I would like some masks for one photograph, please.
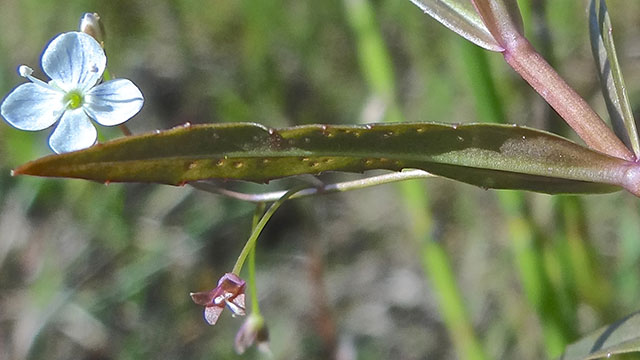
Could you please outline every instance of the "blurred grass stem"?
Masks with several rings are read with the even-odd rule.
[[[450,259],[442,244],[435,240],[432,232],[430,204],[424,184],[413,181],[400,183],[399,188],[410,225],[408,231],[420,251],[424,273],[431,281],[448,332],[460,359],[483,360],[488,358],[482,345],[476,335],[462,294],[458,286]],[[391,58],[375,19],[375,15],[369,0],[344,0],[346,16],[355,35],[361,71],[373,94],[384,101],[386,106],[383,114],[385,122],[403,122],[405,119],[396,101],[396,89]]]
[[[557,301],[557,295],[552,287],[544,261],[542,249],[541,238],[537,233],[537,227],[527,210],[528,204],[527,199],[522,192],[514,191],[500,191],[496,193],[504,216],[509,239],[509,244],[514,257],[514,262],[523,291],[531,308],[536,311],[539,320],[541,324],[544,347],[549,357],[557,356],[567,344],[570,334],[562,316],[562,310],[556,308]],[[505,111],[499,96],[491,69],[485,51],[467,42],[461,42],[462,65],[469,78],[470,90],[473,96],[479,121],[491,123],[506,123]]]

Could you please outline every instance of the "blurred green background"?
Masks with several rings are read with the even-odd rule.
[[[271,347],[275,359],[535,359],[558,356],[566,345],[588,332],[640,308],[640,232],[638,200],[627,193],[572,197],[485,190],[445,180],[434,179],[290,201],[279,210],[259,240],[257,257],[260,306],[271,332]],[[99,12],[107,28],[106,48],[111,74],[133,80],[142,90],[147,100],[141,113],[127,124],[136,133],[191,123],[254,121],[275,127],[312,123],[354,123],[392,121],[482,122],[502,121],[549,129],[573,137],[539,97],[504,64],[500,55],[480,51],[434,21],[407,0],[146,0],[108,1],[2,0],[0,7],[0,93],[5,94],[24,80],[16,74],[17,65],[28,64],[43,78],[38,61],[46,43],[58,33],[75,30],[83,12]],[[207,290],[232,266],[249,232],[254,205],[182,187],[129,184],[104,185],[74,180],[10,177],[10,168],[49,153],[46,132],[24,133],[0,123],[0,359],[234,359],[233,338],[242,321],[226,312],[214,328],[202,320],[202,308],[192,303],[188,292]],[[520,1],[529,39],[603,116],[605,111],[588,42],[586,1],[528,1]],[[640,2],[610,3],[619,55],[632,101],[640,100]],[[287,179],[267,185],[224,184],[238,190],[258,192],[289,187],[301,180]],[[358,177],[346,174],[328,174],[320,177],[328,182]],[[101,128],[101,141],[119,136],[118,130]],[[263,358],[253,348],[243,358]]]

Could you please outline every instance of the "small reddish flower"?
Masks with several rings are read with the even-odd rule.
[[[245,290],[246,284],[244,280],[232,273],[226,273],[218,282],[218,286],[213,290],[206,292],[202,292],[190,293],[192,300],[199,305],[205,306],[204,313],[205,320],[211,325],[215,325],[225,306],[228,306],[234,316],[245,316]]]

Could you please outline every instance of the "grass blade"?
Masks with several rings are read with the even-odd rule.
[[[591,0],[589,11],[589,25],[592,51],[599,73],[603,93],[612,124],[616,133],[626,143],[630,145],[636,157],[640,156],[640,141],[621,70],[618,60],[612,34],[613,31],[605,1],[600,0],[597,7],[598,0]]]

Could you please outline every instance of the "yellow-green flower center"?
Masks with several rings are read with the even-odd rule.
[[[83,104],[83,100],[84,100],[82,95],[79,91],[75,90],[72,90],[65,94],[64,99],[65,104],[67,104],[68,109],[76,109],[82,106]]]

